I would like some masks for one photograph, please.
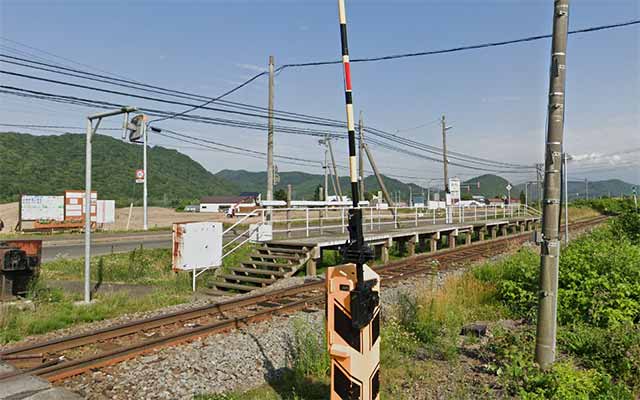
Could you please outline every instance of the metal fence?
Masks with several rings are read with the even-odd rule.
[[[412,227],[452,223],[469,223],[526,216],[539,217],[541,212],[528,206],[519,204],[507,205],[468,206],[464,207],[454,205],[446,208],[434,209],[415,207],[398,207],[390,208],[362,207],[363,213],[363,227],[365,232],[376,232],[394,229],[408,229]],[[320,208],[274,208],[271,212],[271,221],[273,238],[285,238],[306,237],[329,234],[340,234],[347,233],[348,221],[348,207],[324,207]],[[265,216],[266,210],[256,210],[262,214],[262,223],[268,223]]]

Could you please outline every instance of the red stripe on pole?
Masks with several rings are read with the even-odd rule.
[[[344,64],[345,84],[345,89],[349,91],[351,91],[352,90],[351,83],[350,62],[345,62]]]

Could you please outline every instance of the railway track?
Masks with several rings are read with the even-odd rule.
[[[20,367],[21,371],[0,376],[0,381],[22,374],[36,375],[53,382],[96,369],[112,365],[161,348],[187,342],[207,335],[227,331],[270,318],[275,315],[286,314],[305,309],[315,309],[325,301],[324,280],[318,280],[293,287],[227,301],[220,303],[157,316],[84,333],[10,349],[0,353],[0,358]],[[511,247],[529,241],[533,233],[529,231],[456,248],[421,254],[376,268],[382,279],[383,286],[412,277],[431,275],[454,266],[493,256],[504,252]],[[580,229],[601,223],[606,217],[598,217],[593,219],[572,223],[571,229]]]

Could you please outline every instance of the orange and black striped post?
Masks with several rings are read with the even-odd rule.
[[[338,0],[342,57],[344,72],[344,83],[347,121],[350,177],[353,206],[349,211],[349,238],[342,250],[344,260],[349,263],[343,266],[329,268],[327,272],[327,340],[331,363],[331,399],[354,400],[375,400],[379,398],[380,313],[379,298],[379,276],[364,263],[373,259],[373,251],[365,244],[362,223],[362,211],[359,207],[359,186],[357,172],[355,133],[351,73],[349,59],[345,7],[344,0]]]

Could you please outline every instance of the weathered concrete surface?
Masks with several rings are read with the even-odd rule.
[[[49,382],[40,378],[29,375],[19,375],[17,376],[0,381],[0,400],[80,400],[84,398],[79,395],[63,388],[53,388]],[[0,362],[0,375],[11,373],[17,370],[7,363]]]

